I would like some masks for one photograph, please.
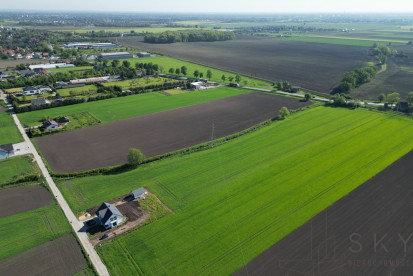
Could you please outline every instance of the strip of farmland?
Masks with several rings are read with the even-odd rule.
[[[413,275],[413,267],[410,262],[413,258],[413,245],[409,240],[413,232],[413,224],[411,218],[413,212],[412,195],[413,191],[411,187],[413,176],[413,150],[358,188],[313,218],[305,224],[277,243],[234,274],[235,275],[307,275],[306,273],[317,271],[316,275]]]
[[[53,203],[53,198],[48,190],[42,186],[38,185],[39,186],[29,186],[19,187],[4,189],[0,190],[0,218],[16,214],[41,207],[46,206]]]
[[[368,180],[413,149],[413,127],[411,119],[390,113],[373,112],[361,109],[351,110],[339,108],[318,107],[294,114],[285,120],[276,122],[269,126],[212,149],[167,159],[143,165],[134,170],[118,174],[64,179],[59,179],[58,185],[73,210],[79,213],[104,201],[115,198],[143,185],[175,212],[157,221],[105,243],[97,249],[112,275],[131,275],[138,268],[146,275],[227,275],[236,271],[320,212]]]
[[[0,261],[0,275],[56,275],[67,276],[75,274],[84,270],[87,266],[86,260],[76,240],[72,234],[66,234],[52,241],[50,241],[16,255]]]
[[[36,140],[37,145],[53,170],[59,173],[73,172],[126,163],[127,150],[132,147],[141,149],[146,156],[154,156],[202,143],[214,139],[226,136],[241,131],[258,123],[276,116],[280,108],[284,106],[293,109],[305,106],[309,104],[295,99],[262,93],[251,93],[200,104],[118,121],[106,124],[55,135],[42,137]]]

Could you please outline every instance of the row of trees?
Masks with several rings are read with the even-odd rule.
[[[372,78],[376,76],[377,72],[377,68],[374,66],[368,66],[356,70],[351,72],[347,72],[342,80],[340,84],[333,92],[333,94],[339,93],[343,93],[347,94],[349,93],[351,89],[358,87],[363,84],[369,82]]]
[[[166,43],[187,42],[213,41],[220,41],[233,40],[236,38],[234,32],[227,32],[211,30],[183,30],[181,31],[170,31],[164,32],[157,34],[147,34],[144,38],[144,42],[151,43]]]

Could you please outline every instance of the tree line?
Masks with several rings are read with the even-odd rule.
[[[234,32],[227,32],[211,30],[184,30],[180,31],[168,31],[156,34],[147,34],[144,38],[144,42],[160,44],[165,43],[190,42],[213,41],[220,41],[233,40],[236,38]]]
[[[354,71],[348,72],[347,72],[342,80],[338,86],[334,89],[333,94],[342,93],[347,94],[349,93],[351,89],[358,87],[365,83],[369,82],[370,80],[376,76],[377,72],[377,68],[374,66],[368,66],[366,67],[360,68]]]

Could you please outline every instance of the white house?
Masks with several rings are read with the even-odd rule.
[[[42,93],[40,91],[40,90],[35,87],[31,86],[28,86],[22,90],[22,94],[25,95],[33,95]]]
[[[123,215],[120,212],[114,205],[104,202],[99,208],[96,213],[97,217],[98,217],[101,224],[101,225],[105,227],[105,229],[109,229],[114,227],[122,223],[123,219]]]
[[[143,197],[147,194],[146,190],[142,187],[140,188],[135,190],[131,192],[131,194],[133,197],[133,199],[137,199]]]
[[[31,105],[35,106],[39,106],[43,105],[50,104],[50,101],[47,99],[41,98],[43,99],[35,99],[31,100]]]
[[[5,145],[0,145],[0,159],[3,159],[14,156],[14,149],[13,144],[7,144]]]
[[[199,89],[205,84],[202,82],[194,82],[192,83],[191,84],[191,88],[195,89]]]
[[[42,128],[45,130],[51,130],[59,128],[60,124],[53,120],[47,120],[43,122]]]
[[[48,86],[42,86],[38,89],[42,92],[51,92],[52,90],[53,89]]]

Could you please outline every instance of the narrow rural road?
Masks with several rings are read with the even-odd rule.
[[[110,275],[106,267],[103,263],[99,256],[90,242],[86,232],[80,232],[80,230],[83,226],[83,223],[77,220],[77,219],[71,210],[68,204],[57,187],[50,175],[44,163],[31,141],[26,134],[18,118],[15,113],[11,109],[11,113],[15,123],[28,146],[44,176],[50,188],[58,203],[62,209],[67,219],[68,219],[87,254],[91,261],[95,267],[99,275],[104,276],[108,276]],[[8,103],[1,90],[0,89],[0,94],[3,99]]]

